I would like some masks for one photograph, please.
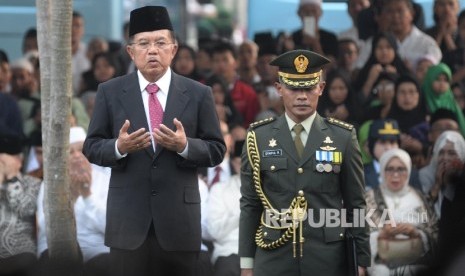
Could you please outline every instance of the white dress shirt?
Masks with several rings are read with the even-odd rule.
[[[155,83],[159,88],[159,90],[156,94],[157,98],[162,106],[163,111],[165,111],[171,79],[171,69],[169,68],[163,76]],[[141,89],[143,103],[149,129],[148,131],[152,132],[152,128],[150,120],[149,105],[149,94],[145,87],[151,83],[146,80],[140,71],[138,69],[137,73],[139,82],[140,91]],[[115,145],[115,153],[118,159],[124,158],[127,154],[122,155],[118,150],[116,140]],[[182,152],[178,154],[185,158],[187,157],[188,147],[187,143],[185,148]],[[151,137],[152,145],[155,152],[156,145],[152,135]]]
[[[318,112],[314,112],[312,115],[300,123],[303,126],[304,130],[300,134],[302,142],[304,146],[305,147],[310,131],[317,113]],[[285,117],[292,135],[293,140],[294,140],[296,135],[294,131],[293,132],[293,127],[298,123],[294,122],[285,112]]]

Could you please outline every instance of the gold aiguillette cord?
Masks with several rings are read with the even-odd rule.
[[[303,244],[305,240],[303,236],[303,220],[305,211],[301,208],[298,207],[292,210],[293,224],[293,253],[293,257],[296,258],[297,256],[297,229],[295,228],[299,228],[299,237],[300,257],[304,256],[303,255]]]

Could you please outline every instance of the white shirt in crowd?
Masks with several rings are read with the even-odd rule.
[[[208,201],[207,224],[208,231],[213,239],[214,249],[212,255],[212,263],[214,264],[218,257],[226,257],[232,254],[238,254],[239,230],[240,207],[239,200],[241,196],[240,189],[240,174],[236,174],[230,177],[229,182],[222,182],[215,185],[211,188]]]
[[[109,253],[109,247],[104,245],[104,239],[106,223],[106,207],[109,184],[112,169],[91,164],[92,168],[92,181],[91,190],[92,194],[88,198],[79,197],[75,203],[74,208],[77,232],[77,239],[83,255],[84,262],[102,253]],[[43,204],[44,194],[44,185],[41,185],[38,198],[37,207],[38,241],[38,257],[47,249],[47,242]]]
[[[85,44],[82,42],[80,42],[79,48],[76,53],[72,56],[72,89],[75,96],[78,92],[81,82],[82,78],[82,74],[91,68],[91,64],[86,55],[87,48]]]

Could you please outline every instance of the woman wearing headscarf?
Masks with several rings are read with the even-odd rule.
[[[422,142],[411,135],[410,129],[417,127],[421,124],[426,124],[427,116],[427,110],[423,95],[420,91],[420,86],[413,75],[401,75],[396,81],[395,86],[395,93],[390,110],[388,114],[388,117],[396,120],[399,124],[399,128],[401,132],[401,142],[400,147],[408,152],[412,158],[413,166],[417,168],[423,166],[425,162],[425,157],[423,151],[423,146]]]
[[[437,232],[437,220],[426,199],[422,193],[409,186],[409,178],[411,170],[411,159],[407,152],[401,149],[391,149],[383,154],[380,160],[381,185],[376,188],[367,192],[366,197],[368,211],[375,210],[370,220],[372,220],[370,239],[372,258],[372,265],[369,271],[370,275],[387,275],[399,273],[405,275],[411,275],[420,268],[425,260],[435,248]],[[395,250],[394,243],[399,244],[403,243],[405,247]]]
[[[434,145],[433,150],[433,154],[430,163],[419,171],[420,182],[424,193],[429,194],[434,203],[434,209],[436,214],[440,216],[441,207],[444,197],[444,195],[451,192],[451,188],[446,185],[444,176],[448,174],[450,170],[454,168],[453,163],[458,161],[463,164],[465,161],[465,140],[460,133],[453,131],[445,131],[439,136]]]
[[[451,70],[445,63],[440,63],[437,65],[431,66],[426,73],[422,87],[423,92],[425,96],[426,102],[430,113],[434,113],[437,109],[442,108],[447,109],[455,113],[457,117],[462,135],[465,135],[465,116],[454,98],[450,83],[451,81]]]
[[[353,124],[357,124],[359,121],[359,113],[360,109],[355,106],[356,102],[354,100],[350,79],[340,70],[331,70],[326,77],[326,84],[324,92],[319,100],[318,109],[318,113],[326,117],[330,117]]]
[[[379,33],[373,38],[371,55],[363,67],[358,74],[355,82],[354,87],[359,94],[360,98],[365,101],[369,96],[379,76],[382,72],[392,73],[400,75],[408,73],[410,71],[400,57],[397,51],[397,43],[395,38],[390,33]]]
[[[420,92],[420,86],[415,77],[409,73],[405,75],[402,75],[396,80],[394,100],[391,107],[388,117],[397,120],[399,124],[399,127],[402,133],[409,133],[410,128],[418,124],[426,122],[427,112],[424,96]]]

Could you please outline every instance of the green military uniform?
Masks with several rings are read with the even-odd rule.
[[[316,114],[301,157],[299,157],[285,114],[276,119],[268,119],[250,126],[242,156],[241,177],[241,212],[240,221],[239,252],[240,258],[254,258],[254,276],[285,275],[348,275],[345,237],[346,229],[340,225],[333,227],[326,225],[314,225],[320,223],[320,212],[330,209],[337,210],[347,209],[347,221],[352,221],[352,209],[365,209],[363,167],[355,130],[351,125],[332,119],[326,119]],[[358,265],[366,267],[370,265],[368,227],[354,227],[349,230],[355,236]],[[285,84],[292,87],[307,87],[315,84],[314,78],[321,76],[312,72],[303,71],[301,75],[312,76],[301,80],[289,71],[280,75],[280,83],[286,83],[282,77],[293,77]],[[277,60],[281,72],[282,66],[278,62],[297,64],[297,56],[302,55],[307,56],[309,65],[321,58],[312,52],[299,50],[286,53],[285,60]],[[314,215],[309,220],[308,215]]]

